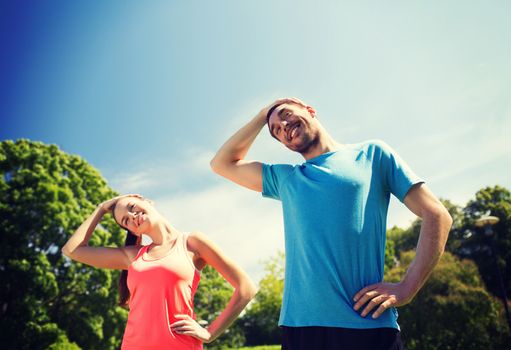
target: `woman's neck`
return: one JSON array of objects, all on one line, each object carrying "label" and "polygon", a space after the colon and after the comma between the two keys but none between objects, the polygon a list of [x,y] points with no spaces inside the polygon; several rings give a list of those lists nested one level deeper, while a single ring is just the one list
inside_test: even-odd
[{"label": "woman's neck", "polygon": [[162,219],[155,227],[150,234],[148,234],[152,241],[153,245],[164,246],[172,245],[179,231],[170,225],[169,221]]}]

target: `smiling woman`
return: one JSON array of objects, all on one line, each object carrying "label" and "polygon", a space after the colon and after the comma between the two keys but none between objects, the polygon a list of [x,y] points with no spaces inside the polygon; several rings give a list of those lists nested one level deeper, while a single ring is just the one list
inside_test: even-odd
[{"label": "smiling woman", "polygon": [[[256,288],[248,276],[211,241],[201,233],[183,233],[174,228],[156,209],[151,202],[138,195],[133,194],[116,197],[100,204],[92,214],[77,230],[62,249],[63,253],[72,259],[95,267],[117,269],[123,270],[120,281],[120,304],[130,309],[121,349],[125,350],[136,349],[202,349],[202,342],[212,342],[233,322],[255,294]],[[201,271],[207,264],[211,265],[233,286],[235,290],[228,304],[220,315],[206,329],[196,322],[193,304],[193,299],[199,283]],[[127,230],[126,246],[117,248],[107,247],[89,247],[88,242],[97,224],[106,213],[111,213],[118,224]],[[145,246],[140,245],[142,233],[149,236],[153,242]]]}]

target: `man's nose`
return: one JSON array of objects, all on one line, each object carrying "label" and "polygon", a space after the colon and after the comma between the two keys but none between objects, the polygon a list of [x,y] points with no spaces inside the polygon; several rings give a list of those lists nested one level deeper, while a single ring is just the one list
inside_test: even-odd
[{"label": "man's nose", "polygon": [[285,120],[283,120],[282,119],[281,124],[284,128],[288,125],[288,122]]}]

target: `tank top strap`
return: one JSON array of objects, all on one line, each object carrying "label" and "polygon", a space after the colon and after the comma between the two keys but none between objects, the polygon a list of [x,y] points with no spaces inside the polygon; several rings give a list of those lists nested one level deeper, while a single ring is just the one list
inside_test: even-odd
[{"label": "tank top strap", "polygon": [[146,251],[147,253],[147,251],[149,247],[149,245],[144,245],[146,246],[142,246],[137,253],[137,255],[136,255],[134,260],[132,261],[135,261],[139,259]]},{"label": "tank top strap", "polygon": [[180,238],[181,242],[177,242],[175,243],[180,243],[179,247],[183,255],[193,268],[196,271],[200,273],[200,271],[196,269],[195,265],[192,258],[189,253],[187,244],[190,233],[188,232],[184,232],[180,235],[179,240]]}]

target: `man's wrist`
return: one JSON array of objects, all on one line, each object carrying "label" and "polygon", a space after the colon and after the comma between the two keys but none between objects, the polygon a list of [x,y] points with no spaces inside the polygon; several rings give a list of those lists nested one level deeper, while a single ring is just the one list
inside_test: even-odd
[{"label": "man's wrist", "polygon": [[266,124],[267,114],[268,109],[267,108],[263,108],[256,116],[256,118],[262,125]]},{"label": "man's wrist", "polygon": [[413,298],[417,293],[420,288],[419,283],[412,278],[409,277],[409,275],[405,275],[405,276],[400,283],[402,287],[404,292],[409,298]]}]

